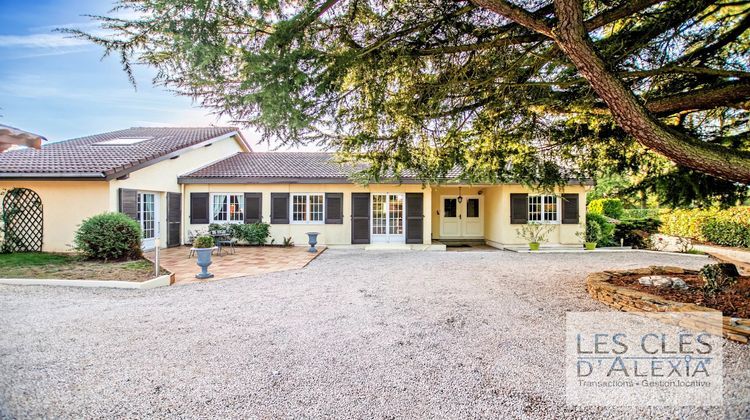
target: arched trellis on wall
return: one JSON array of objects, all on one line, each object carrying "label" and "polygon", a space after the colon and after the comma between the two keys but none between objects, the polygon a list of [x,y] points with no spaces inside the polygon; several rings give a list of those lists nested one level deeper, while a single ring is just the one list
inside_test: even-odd
[{"label": "arched trellis on wall", "polygon": [[2,231],[3,237],[2,252],[22,252],[41,251],[43,240],[43,209],[41,200],[38,194],[32,190],[25,188],[15,188],[6,192],[2,200]]}]

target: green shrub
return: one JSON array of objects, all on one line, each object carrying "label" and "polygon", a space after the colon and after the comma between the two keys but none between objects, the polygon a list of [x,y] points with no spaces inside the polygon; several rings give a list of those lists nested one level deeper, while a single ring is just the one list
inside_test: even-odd
[{"label": "green shrub", "polygon": [[701,232],[702,236],[706,241],[720,245],[738,247],[750,247],[750,225],[730,220],[710,219],[702,225]]},{"label": "green shrub", "polygon": [[662,216],[662,222],[661,232],[669,235],[690,238],[705,242],[709,242],[719,245],[741,247],[750,247],[750,207],[734,207],[724,210],[704,210],[700,209],[684,210],[676,210]]},{"label": "green shrub", "polygon": [[600,232],[599,238],[596,242],[601,246],[609,246],[614,245],[614,235],[615,225],[607,220],[603,215],[594,213],[587,213],[586,219],[587,229],[587,237],[590,226],[597,225]]},{"label": "green shrub", "polygon": [[705,294],[715,294],[721,292],[735,283],[739,276],[738,270],[734,264],[726,263],[705,265],[700,271],[699,276],[704,282],[703,290]]},{"label": "green shrub", "polygon": [[246,242],[252,245],[264,245],[270,236],[270,225],[266,223],[259,222],[251,224],[228,224],[227,229],[232,237]]},{"label": "green shrub", "polygon": [[621,239],[624,245],[635,248],[644,249],[649,247],[649,243],[648,239],[654,234],[658,232],[661,224],[660,220],[652,218],[646,218],[642,219],[629,219],[623,220],[615,226],[614,237],[615,244],[620,244]]},{"label": "green shrub", "polygon": [[84,220],[77,231],[74,240],[74,248],[83,254],[86,258],[106,260],[134,259],[142,257],[141,240],[142,236],[140,227],[138,223],[123,213],[103,213]]},{"label": "green shrub", "polygon": [[193,247],[196,248],[211,248],[215,246],[214,238],[211,236],[206,235],[202,235],[195,238],[193,242]]},{"label": "green shrub", "polygon": [[602,199],[597,199],[593,200],[588,204],[587,209],[589,213],[599,214],[616,219],[621,219],[624,213],[624,207],[620,199],[604,198]]},{"label": "green shrub", "polygon": [[679,210],[680,209],[662,215],[661,219],[662,223],[660,231],[665,234],[675,236],[685,237],[705,241],[705,238],[702,237],[702,227],[704,223],[712,217],[716,211],[696,209],[689,209]]},{"label": "green shrub", "polygon": [[587,223],[586,227],[585,236],[585,242],[592,242],[599,243],[602,239],[602,229],[599,223]]},{"label": "green shrub", "polygon": [[623,213],[623,219],[635,219],[654,218],[658,218],[660,214],[661,210],[657,208],[635,208],[631,209],[625,209]]}]

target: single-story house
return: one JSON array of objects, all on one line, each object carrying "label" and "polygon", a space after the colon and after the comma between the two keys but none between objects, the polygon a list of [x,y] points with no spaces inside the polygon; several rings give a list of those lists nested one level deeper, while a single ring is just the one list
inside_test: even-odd
[{"label": "single-story house", "polygon": [[28,188],[38,194],[43,208],[43,250],[48,251],[69,251],[77,227],[83,219],[105,211],[120,211],[136,219],[144,231],[144,248],[153,248],[157,242],[163,247],[183,245],[192,232],[205,231],[210,223],[270,223],[272,236],[277,244],[290,236],[297,246],[307,243],[306,231],[320,231],[319,243],[326,245],[351,245],[382,244],[387,247],[429,249],[451,241],[482,241],[494,247],[525,244],[524,240],[517,237],[516,228],[528,222],[551,224],[554,228],[548,238],[549,244],[578,244],[576,233],[584,228],[587,184],[575,181],[552,193],[539,193],[517,184],[463,184],[452,178],[439,185],[428,185],[413,176],[364,186],[351,181],[352,167],[335,163],[330,153],[284,152],[254,152],[237,129],[229,127],[200,128],[133,128],[48,144],[40,150],[17,150],[0,155],[0,189]]}]

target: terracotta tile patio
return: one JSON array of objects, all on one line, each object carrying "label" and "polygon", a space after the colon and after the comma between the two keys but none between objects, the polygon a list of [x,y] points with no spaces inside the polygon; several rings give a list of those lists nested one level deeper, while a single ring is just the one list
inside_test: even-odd
[{"label": "terracotta tile patio", "polygon": [[[183,284],[260,274],[265,273],[302,268],[323,251],[325,247],[318,247],[318,253],[309,253],[306,247],[236,247],[234,255],[225,251],[220,256],[214,253],[212,260],[212,265],[207,269],[215,276],[211,279],[203,280],[196,279],[194,275],[201,270],[197,265],[195,256],[188,258],[189,247],[181,247],[162,249],[160,253],[160,265],[175,274],[175,284]],[[146,258],[152,260],[154,256],[154,251],[145,254]]]}]

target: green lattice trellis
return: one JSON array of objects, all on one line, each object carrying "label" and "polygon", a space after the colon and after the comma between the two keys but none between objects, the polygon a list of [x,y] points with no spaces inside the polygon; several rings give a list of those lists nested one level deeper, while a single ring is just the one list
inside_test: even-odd
[{"label": "green lattice trellis", "polygon": [[37,193],[32,190],[24,188],[15,188],[8,191],[3,198],[2,207],[3,237],[2,252],[29,252],[42,250],[43,234],[43,212],[41,200]]}]

